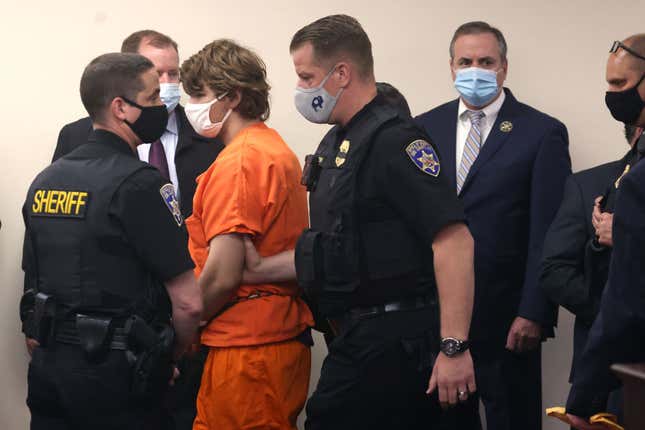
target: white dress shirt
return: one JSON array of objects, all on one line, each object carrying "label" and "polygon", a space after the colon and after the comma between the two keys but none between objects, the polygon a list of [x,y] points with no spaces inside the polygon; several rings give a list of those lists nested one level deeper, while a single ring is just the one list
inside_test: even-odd
[{"label": "white dress shirt", "polygon": [[[175,155],[178,142],[178,131],[177,118],[174,111],[170,113],[166,129],[160,139],[164,149],[168,166],[170,180],[174,186],[178,200],[180,199],[178,178],[175,163]],[[147,162],[149,161],[149,153],[151,145],[149,142],[138,146],[137,149],[140,160]]]},{"label": "white dress shirt", "polygon": [[[456,171],[458,173],[465,145],[471,126],[470,118],[467,113],[469,109],[460,97],[458,112],[457,130],[456,139]],[[505,98],[505,94],[503,89],[497,99],[492,103],[482,109],[485,114],[480,123],[480,128],[482,140],[480,150],[484,144],[493,127]]]}]

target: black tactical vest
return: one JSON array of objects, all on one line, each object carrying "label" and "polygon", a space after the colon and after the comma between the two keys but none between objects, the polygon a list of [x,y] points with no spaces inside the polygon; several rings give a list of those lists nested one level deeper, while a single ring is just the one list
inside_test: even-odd
[{"label": "black tactical vest", "polygon": [[35,180],[29,190],[23,212],[28,229],[26,240],[30,240],[33,251],[32,263],[37,291],[53,296],[57,305],[57,318],[65,318],[77,313],[107,316],[126,316],[137,313],[148,320],[170,312],[169,301],[165,289],[155,282],[138,257],[116,220],[110,218],[108,209],[113,196],[124,181],[137,171],[153,168],[133,157],[113,150],[100,143],[88,143],[45,169]]},{"label": "black tactical vest", "polygon": [[[351,126],[338,146],[339,135],[342,131],[339,126],[332,128],[321,143],[313,157],[308,157],[315,167],[306,166],[304,182],[309,182],[311,228],[300,237],[296,249],[296,268],[299,282],[309,296],[318,303],[323,314],[337,313],[344,311],[342,303],[351,303],[347,296],[354,293],[358,287],[364,288],[375,282],[403,277],[418,279],[429,276],[423,263],[428,261],[422,245],[394,211],[366,214],[360,213],[357,204],[359,189],[359,172],[371,149],[375,136],[380,129],[398,119],[398,114],[391,106],[372,103]],[[420,283],[419,294],[427,294],[427,284]]]}]

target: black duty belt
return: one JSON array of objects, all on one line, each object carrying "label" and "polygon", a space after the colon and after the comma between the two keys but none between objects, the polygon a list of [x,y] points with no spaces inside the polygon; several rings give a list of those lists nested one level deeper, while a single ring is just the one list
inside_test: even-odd
[{"label": "black duty belt", "polygon": [[[54,336],[56,341],[67,344],[80,345],[81,343],[78,329],[77,328],[76,321],[70,320],[59,322],[57,322]],[[128,350],[128,338],[123,327],[117,327],[111,329],[110,339],[111,337],[109,348],[115,350]]]},{"label": "black duty belt", "polygon": [[334,335],[337,336],[347,328],[351,324],[362,319],[369,318],[377,315],[395,312],[409,311],[426,308],[436,303],[436,299],[429,297],[418,297],[410,299],[405,299],[400,301],[392,302],[374,306],[353,308],[341,316],[326,319]]}]

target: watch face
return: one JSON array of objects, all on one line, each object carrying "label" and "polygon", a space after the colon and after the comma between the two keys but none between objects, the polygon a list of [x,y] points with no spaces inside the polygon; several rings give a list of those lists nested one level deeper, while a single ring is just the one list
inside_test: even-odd
[{"label": "watch face", "polygon": [[442,352],[448,356],[450,356],[455,355],[458,351],[458,341],[454,339],[445,339],[442,341],[441,348]]}]

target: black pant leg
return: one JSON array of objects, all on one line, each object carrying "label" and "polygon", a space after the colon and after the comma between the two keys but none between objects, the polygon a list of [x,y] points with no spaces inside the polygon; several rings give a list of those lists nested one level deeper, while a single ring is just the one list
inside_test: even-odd
[{"label": "black pant leg", "polygon": [[541,362],[541,345],[535,350],[521,354],[515,354],[507,351],[505,355],[504,371],[509,401],[510,421],[513,429],[520,428],[528,430],[541,430],[543,411],[542,407]]},{"label": "black pant leg", "polygon": [[483,351],[477,349],[473,350],[477,385],[485,408],[487,428],[491,429],[508,430],[522,429],[527,430],[541,430],[542,415],[541,384],[541,347],[536,350],[521,354],[516,354],[504,349]]},{"label": "black pant leg", "polygon": [[165,428],[176,430],[192,430],[193,423],[196,415],[196,401],[201,381],[205,361],[208,354],[208,347],[201,347],[199,350],[182,358],[178,364],[180,375],[173,387],[170,387],[165,404],[165,411],[168,416],[169,423]]},{"label": "black pant leg", "polygon": [[479,408],[479,402],[480,398],[478,392],[469,396],[468,400],[448,409],[441,411],[440,430],[482,430]]},{"label": "black pant leg", "polygon": [[324,362],[317,388],[307,404],[306,430],[335,429],[389,429],[408,428],[433,429],[438,427],[439,407],[436,398],[425,394],[434,361],[436,333],[430,333],[431,327],[426,316],[418,312],[388,314],[362,321],[347,332],[337,337],[329,346],[329,353]]},{"label": "black pant leg", "polygon": [[29,365],[28,372],[28,383],[27,404],[31,413],[30,430],[73,430],[71,424],[65,415],[53,375],[48,371],[46,363],[43,362],[43,356],[41,347],[34,350],[32,361]]},{"label": "black pant leg", "polygon": [[63,428],[73,430],[79,429],[108,430],[116,429],[125,430],[158,430],[159,426],[152,421],[159,416],[160,404],[142,403],[130,395],[131,368],[123,351],[110,351],[103,360],[97,363],[90,363],[86,360],[83,352],[79,346],[56,343],[35,353],[31,364],[32,370],[29,404],[31,411],[37,422],[42,422],[45,415],[42,398],[38,398],[36,392],[38,386],[33,384],[39,374],[38,380],[47,382],[47,393],[56,393],[55,402],[56,415],[66,424]]},{"label": "black pant leg", "polygon": [[495,351],[482,351],[478,348],[473,348],[473,357],[475,370],[476,382],[481,400],[484,406],[487,428],[499,430],[512,430],[508,410],[509,401],[507,395],[507,391],[502,370],[503,358],[503,352]]}]

